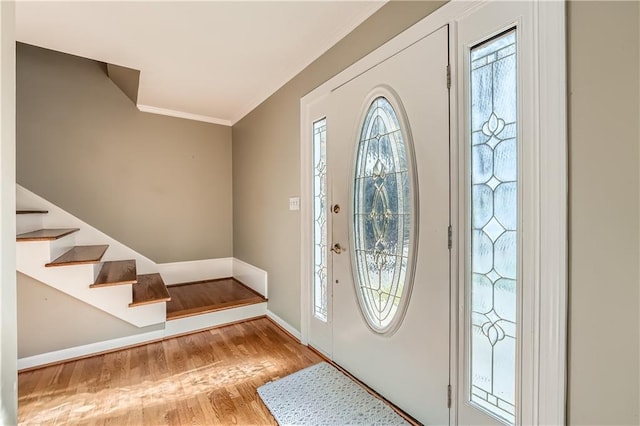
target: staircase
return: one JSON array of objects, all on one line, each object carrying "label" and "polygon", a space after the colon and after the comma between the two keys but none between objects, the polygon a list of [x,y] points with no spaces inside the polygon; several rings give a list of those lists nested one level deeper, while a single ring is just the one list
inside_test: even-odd
[{"label": "staircase", "polygon": [[[17,235],[17,270],[39,280],[139,327],[160,323],[166,320],[165,302],[172,300],[160,273],[137,274],[136,259],[102,261],[110,245],[76,245],[74,235],[81,229],[77,228],[40,228]],[[42,210],[25,210],[17,210],[17,216],[30,215],[44,215],[49,212]],[[37,226],[34,220],[22,221],[19,217],[20,227]]]},{"label": "staircase", "polygon": [[[236,258],[208,259],[169,263],[157,263],[139,253],[20,185],[16,185],[17,222],[16,267],[18,271],[111,315],[138,327],[159,326],[145,332],[24,357],[18,360],[19,370],[157,340],[267,315],[267,272]],[[172,286],[179,284],[221,280],[224,279],[237,280],[253,292],[250,303],[244,300],[214,309],[205,309],[178,315],[174,312],[167,314],[167,302],[172,300],[168,287],[173,291],[183,291],[191,286]],[[184,296],[177,292],[176,303]],[[189,296],[199,301],[200,296]]]}]

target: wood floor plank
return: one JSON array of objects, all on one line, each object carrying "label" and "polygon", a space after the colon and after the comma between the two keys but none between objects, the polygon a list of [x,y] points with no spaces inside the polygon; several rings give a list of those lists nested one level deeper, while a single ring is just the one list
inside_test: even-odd
[{"label": "wood floor plank", "polygon": [[76,246],[53,261],[45,265],[47,267],[54,267],[74,265],[85,264],[99,263],[101,259],[108,247],[108,245],[89,245],[85,246]]},{"label": "wood floor plank", "polygon": [[142,346],[18,374],[19,404],[19,424],[59,424],[134,425],[197,424],[201,425],[230,424],[275,425],[275,421],[258,396],[256,389],[263,384],[321,361],[320,357],[308,348],[299,344],[265,317],[247,322],[171,339]]},{"label": "wood floor plank", "polygon": [[41,229],[34,231],[26,233],[18,234],[16,237],[16,241],[20,242],[31,241],[50,241],[55,240],[79,231],[79,228],[62,228],[60,229]]},{"label": "wood floor plank", "polygon": [[91,288],[129,284],[133,284],[137,283],[136,260],[121,260],[119,261],[108,261],[104,263],[94,283],[90,285]]},{"label": "wood floor plank", "polygon": [[170,301],[171,297],[159,273],[152,274],[137,275],[137,283],[133,287],[133,301],[128,305],[132,307],[155,303]]}]

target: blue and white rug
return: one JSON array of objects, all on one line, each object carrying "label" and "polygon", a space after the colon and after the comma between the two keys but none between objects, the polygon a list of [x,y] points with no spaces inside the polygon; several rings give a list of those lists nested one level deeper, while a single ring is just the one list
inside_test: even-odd
[{"label": "blue and white rug", "polygon": [[258,388],[258,393],[280,426],[291,425],[309,426],[311,425],[405,425],[409,424],[387,404],[370,394],[357,383],[328,363],[322,362],[275,381],[266,384]]}]

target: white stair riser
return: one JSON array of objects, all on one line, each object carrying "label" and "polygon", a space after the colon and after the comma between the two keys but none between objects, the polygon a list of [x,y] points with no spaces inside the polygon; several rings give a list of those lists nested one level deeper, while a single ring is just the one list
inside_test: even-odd
[{"label": "white stair riser", "polygon": [[165,330],[165,337],[169,337],[206,329],[223,325],[245,320],[251,318],[259,317],[267,315],[267,302],[260,303],[209,313],[196,315],[178,319],[166,321]]},{"label": "white stair riser", "polygon": [[[68,251],[76,245],[76,241],[74,233],[56,240],[51,241],[49,245],[50,249],[50,255],[49,259],[47,263],[51,262],[59,257]],[[43,242],[44,245],[46,242]]]},{"label": "white stair riser", "polygon": [[17,234],[20,234],[34,231],[43,228],[43,214],[17,214],[16,217],[16,228]]}]

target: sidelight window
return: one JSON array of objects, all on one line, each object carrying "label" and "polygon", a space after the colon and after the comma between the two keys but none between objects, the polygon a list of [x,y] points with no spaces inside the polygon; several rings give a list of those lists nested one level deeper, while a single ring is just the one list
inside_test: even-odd
[{"label": "sidelight window", "polygon": [[313,184],[314,250],[313,283],[313,312],[315,317],[322,321],[327,322],[327,283],[328,279],[327,262],[327,173],[326,150],[326,117],[313,123],[313,161],[314,169]]},{"label": "sidelight window", "polygon": [[470,376],[470,401],[510,424],[515,423],[516,333],[518,234],[518,174],[516,33],[514,29],[472,48],[470,52],[471,136],[471,250]]}]

